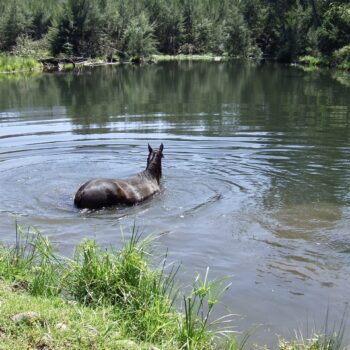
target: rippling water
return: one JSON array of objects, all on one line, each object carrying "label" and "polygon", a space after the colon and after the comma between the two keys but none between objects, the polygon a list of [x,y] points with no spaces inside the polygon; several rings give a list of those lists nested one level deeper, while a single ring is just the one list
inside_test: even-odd
[{"label": "rippling water", "polygon": [[[222,301],[232,311],[240,315],[235,321],[239,325],[238,330],[246,330],[259,323],[254,340],[272,344],[276,341],[276,333],[291,337],[295,328],[305,329],[315,324],[324,326],[327,306],[333,319],[339,319],[349,301],[350,257],[350,79],[327,72],[305,72],[295,67],[216,62],[212,63],[169,63],[138,67],[130,66],[97,68],[68,73],[0,77],[0,231],[2,241],[14,241],[14,218],[24,225],[33,224],[55,241],[61,250],[70,255],[72,247],[87,236],[107,245],[120,241],[120,227],[127,233],[134,223],[148,233],[161,234],[158,243],[160,251],[169,250],[170,259],[183,263],[181,278],[187,281],[210,265],[212,276],[229,276],[232,286]],[[80,184],[93,177],[129,177],[146,166],[147,142],[156,147],[163,141],[165,148],[163,189],[160,194],[138,206],[85,213],[73,207],[73,196]]]}]

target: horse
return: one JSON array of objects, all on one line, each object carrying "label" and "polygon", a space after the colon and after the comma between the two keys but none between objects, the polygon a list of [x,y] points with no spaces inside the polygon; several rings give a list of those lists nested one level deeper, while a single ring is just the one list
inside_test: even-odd
[{"label": "horse", "polygon": [[89,180],[80,187],[76,193],[74,199],[74,204],[81,209],[100,209],[104,207],[108,207],[121,204],[130,206],[141,202],[150,197],[154,194],[160,192],[160,181],[162,174],[162,168],[161,163],[163,156],[163,144],[160,145],[159,149],[153,149],[148,143],[148,148],[149,152],[148,156],[146,169],[128,180],[116,179],[100,178]]}]

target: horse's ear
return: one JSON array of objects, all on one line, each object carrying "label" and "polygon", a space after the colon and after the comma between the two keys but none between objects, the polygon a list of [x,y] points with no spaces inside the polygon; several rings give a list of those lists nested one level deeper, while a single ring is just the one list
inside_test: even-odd
[{"label": "horse's ear", "polygon": [[159,149],[162,153],[164,147],[163,143],[162,143],[159,148]]},{"label": "horse's ear", "polygon": [[153,150],[151,146],[149,145],[151,144],[148,144],[148,149],[150,154]]}]

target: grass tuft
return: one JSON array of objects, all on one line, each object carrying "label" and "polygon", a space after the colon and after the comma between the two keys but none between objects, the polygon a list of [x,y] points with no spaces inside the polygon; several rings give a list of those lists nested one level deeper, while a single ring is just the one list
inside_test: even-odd
[{"label": "grass tuft", "polygon": [[218,330],[215,326],[219,323],[222,324],[231,314],[217,320],[212,321],[210,317],[213,310],[219,301],[223,293],[229,288],[230,284],[224,286],[223,283],[224,279],[213,281],[208,281],[209,267],[207,269],[203,280],[198,274],[192,286],[192,289],[189,296],[183,296],[183,308],[185,316],[180,325],[180,335],[182,342],[186,345],[188,349],[192,349],[194,344],[195,344],[201,339],[213,339],[219,333],[225,333],[225,329]]},{"label": "grass tuft", "polygon": [[22,227],[16,224],[16,243],[14,247],[8,247],[0,246],[0,276],[3,278],[12,282],[18,282],[26,284],[32,295],[55,296],[59,294],[60,286],[60,281],[59,268],[61,264],[59,260],[54,256],[52,247],[48,239],[42,236],[39,231],[33,228],[31,234]]},{"label": "grass tuft", "polygon": [[30,71],[32,70],[41,68],[41,64],[34,58],[30,57],[22,57],[10,55],[0,55],[0,72],[7,72],[26,71]]},{"label": "grass tuft", "polygon": [[329,308],[327,310],[324,327],[323,331],[318,331],[314,330],[311,336],[304,337],[301,331],[295,333],[295,340],[290,342],[280,338],[279,347],[280,350],[340,350],[344,348],[342,345],[343,343],[344,333],[345,331],[347,310],[346,308],[338,326],[334,323],[333,327],[329,328]]}]

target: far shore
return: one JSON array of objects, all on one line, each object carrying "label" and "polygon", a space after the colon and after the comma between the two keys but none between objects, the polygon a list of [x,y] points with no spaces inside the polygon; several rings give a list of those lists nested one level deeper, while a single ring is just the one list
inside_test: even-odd
[{"label": "far shore", "polygon": [[[89,67],[105,65],[138,64],[146,64],[171,61],[194,61],[221,62],[237,58],[223,55],[223,56],[211,54],[186,54],[171,55],[155,54],[146,58],[134,57],[126,59],[116,58],[107,60],[102,58],[59,58],[53,57],[42,59],[38,59],[30,57],[21,57],[8,55],[4,56],[0,56],[0,74],[23,73],[38,71],[63,71],[81,67]],[[331,62],[324,59],[320,59],[309,56],[299,58],[297,62],[291,63],[293,65],[297,65],[311,69],[328,68],[333,68],[342,71],[349,71],[348,67],[342,66],[334,66]],[[248,61],[260,61],[263,59],[253,58],[249,58]],[[263,60],[274,61],[265,58]]]},{"label": "far shore", "polygon": [[145,58],[136,57],[125,59],[110,59],[108,60],[100,58],[88,58],[84,59],[70,58],[59,58],[53,57],[42,59],[37,59],[29,57],[21,57],[6,55],[8,56],[0,56],[0,73],[4,74],[37,71],[56,71],[67,70],[80,67],[89,66],[113,65],[128,64],[146,64],[167,61],[215,61],[217,62],[229,59],[229,57],[206,54],[201,55],[197,54],[191,55],[186,55],[182,54],[176,55],[162,55],[158,54]]}]

